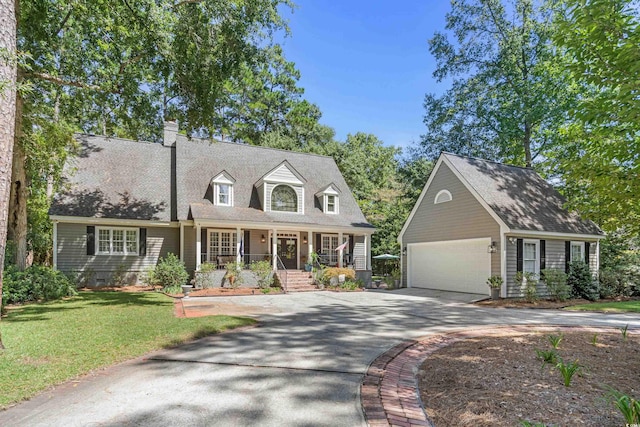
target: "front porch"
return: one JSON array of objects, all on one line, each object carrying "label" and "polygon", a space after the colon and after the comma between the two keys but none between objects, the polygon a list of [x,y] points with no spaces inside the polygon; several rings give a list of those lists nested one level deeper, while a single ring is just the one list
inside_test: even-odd
[{"label": "front porch", "polygon": [[[370,243],[371,233],[308,230],[245,228],[241,227],[227,228],[204,224],[195,224],[193,230],[196,238],[192,240],[195,247],[195,264],[191,264],[188,259],[183,259],[186,263],[194,266],[196,272],[203,263],[214,264],[217,269],[224,269],[226,264],[230,262],[242,263],[247,266],[256,261],[269,261],[275,270],[304,270],[306,265],[311,263],[310,253],[317,253],[321,264],[333,267],[351,268],[360,272],[368,272],[371,268]],[[194,253],[185,247],[191,239],[185,238],[189,231],[187,227],[181,224],[181,254]]]}]

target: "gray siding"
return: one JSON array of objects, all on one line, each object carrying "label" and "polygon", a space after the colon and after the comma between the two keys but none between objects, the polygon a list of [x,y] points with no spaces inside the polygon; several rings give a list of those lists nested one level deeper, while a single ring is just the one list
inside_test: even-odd
[{"label": "gray siding", "polygon": [[[501,243],[499,225],[449,168],[446,164],[442,163],[431,183],[429,188],[417,209],[402,238],[402,249],[410,243],[442,241],[488,237],[495,241],[499,250],[491,255],[491,275],[501,275],[500,269]],[[435,195],[441,190],[448,190],[452,196],[452,200],[444,203],[434,204]],[[406,256],[402,256],[403,285],[406,286],[407,269]]]},{"label": "gray siding", "polygon": [[169,253],[179,254],[179,229],[166,227],[147,227],[147,256],[97,255],[87,256],[87,247],[86,224],[80,224],[58,223],[57,265],[58,269],[64,272],[83,272],[87,278],[90,285],[101,284],[109,284],[114,273],[119,270],[127,271],[127,280],[132,283],[136,283],[142,281],[147,270],[157,264],[159,257],[164,257]]},{"label": "gray siding", "polygon": [[[565,272],[565,239],[541,239],[546,241],[546,269],[557,269]],[[524,292],[515,282],[515,277],[517,270],[517,245],[513,244],[507,243],[507,297],[511,298],[524,297]],[[597,246],[596,242],[590,242],[590,268],[592,272],[596,273],[597,255]],[[538,288],[541,295],[546,295],[546,290],[542,284]],[[527,237],[510,236],[513,237],[527,239]],[[540,239],[529,239],[532,240],[542,240]]]}]

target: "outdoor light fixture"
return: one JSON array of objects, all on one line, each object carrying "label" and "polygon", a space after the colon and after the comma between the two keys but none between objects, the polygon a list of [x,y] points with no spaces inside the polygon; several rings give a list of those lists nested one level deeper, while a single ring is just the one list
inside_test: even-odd
[{"label": "outdoor light fixture", "polygon": [[490,245],[488,247],[488,251],[489,253],[493,253],[497,252],[497,248],[496,243],[495,241],[492,241]]},{"label": "outdoor light fixture", "polygon": [[303,243],[306,244],[307,244],[308,241],[306,235],[303,239]]},{"label": "outdoor light fixture", "polygon": [[267,242],[266,241],[264,234],[262,234],[261,237],[261,242],[263,243]]},{"label": "outdoor light fixture", "polygon": [[406,255],[407,253],[407,247],[405,246],[402,251],[402,255]]},{"label": "outdoor light fixture", "polygon": [[509,242],[513,245],[515,245],[517,241],[518,240],[514,237],[509,237]]}]

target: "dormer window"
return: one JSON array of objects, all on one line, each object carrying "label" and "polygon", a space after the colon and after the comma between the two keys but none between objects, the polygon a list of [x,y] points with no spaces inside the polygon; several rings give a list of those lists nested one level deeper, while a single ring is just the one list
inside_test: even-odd
[{"label": "dormer window", "polygon": [[224,206],[231,206],[231,185],[227,184],[216,184],[217,196],[217,205]]},{"label": "dormer window", "polygon": [[234,181],[232,177],[228,174],[226,172],[222,172],[212,180],[214,190],[213,199],[214,205],[219,206],[233,206],[233,185]]},{"label": "dormer window", "polygon": [[336,213],[336,196],[332,195],[327,195],[326,197],[327,201],[327,205],[326,212],[329,213]]},{"label": "dormer window", "polygon": [[296,191],[291,187],[287,185],[279,185],[273,188],[271,198],[271,211],[292,212],[298,212],[298,197]]},{"label": "dormer window", "polygon": [[329,214],[339,214],[339,192],[338,188],[333,184],[331,184],[325,188],[321,191],[316,194],[322,205],[322,209],[324,213]]}]

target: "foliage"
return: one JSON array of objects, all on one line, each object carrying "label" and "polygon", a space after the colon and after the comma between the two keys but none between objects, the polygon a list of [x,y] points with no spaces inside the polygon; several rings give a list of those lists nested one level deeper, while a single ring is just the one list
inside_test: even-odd
[{"label": "foliage", "polygon": [[550,335],[547,337],[549,342],[552,346],[554,349],[558,349],[561,341],[562,341],[563,337],[563,334],[558,334],[560,335]]},{"label": "foliage", "polygon": [[272,264],[268,261],[259,261],[257,262],[252,262],[250,265],[250,269],[257,275],[258,284],[261,289],[265,289],[271,287],[274,282],[274,274]]},{"label": "foliage", "polygon": [[566,127],[562,136],[567,142],[566,148],[558,158],[572,206],[610,232],[625,227],[636,234],[640,231],[640,181],[637,176],[640,154],[640,123],[637,119],[637,112],[640,108],[640,100],[636,95],[640,89],[640,82],[637,78],[638,64],[640,60],[640,12],[634,3],[627,0],[568,0],[561,3],[561,7],[556,15],[556,30],[553,41],[568,54],[563,66],[570,72],[574,81],[585,88],[578,104],[571,111],[572,125]]},{"label": "foliage", "polygon": [[487,279],[487,283],[491,289],[500,289],[502,286],[504,281],[503,280],[502,276],[498,275],[493,275]]},{"label": "foliage", "polygon": [[227,262],[225,265],[226,272],[225,277],[229,283],[231,288],[236,288],[240,286],[243,282],[243,278],[242,271],[244,268],[244,263],[242,262],[232,261],[234,262]]},{"label": "foliage", "polygon": [[336,289],[340,289],[344,290],[353,291],[364,288],[364,283],[360,280],[356,280],[346,279],[344,283],[339,283],[336,285],[332,287],[331,286],[328,288]]},{"label": "foliage", "polygon": [[623,415],[628,425],[636,425],[640,424],[640,400],[638,400],[617,390],[611,389],[609,395],[612,400],[614,405]]},{"label": "foliage", "polygon": [[38,266],[34,265],[23,271],[19,271],[14,266],[9,266],[4,272],[2,298],[2,305],[9,304],[23,303],[34,301],[49,301],[75,295],[76,291],[75,285],[61,272],[45,266]]},{"label": "foliage", "polygon": [[533,422],[525,420],[521,420],[520,423],[522,427],[553,427],[542,422]]},{"label": "foliage", "polygon": [[574,261],[569,264],[569,272],[567,280],[567,283],[571,290],[573,297],[578,298],[583,298],[592,301],[599,299],[599,293],[597,283],[593,278],[589,269],[589,267],[584,261]]},{"label": "foliage", "polygon": [[561,358],[556,365],[556,369],[558,369],[563,377],[565,387],[570,387],[571,382],[574,375],[582,371],[583,367],[579,364],[577,360],[572,362],[565,363]]},{"label": "foliage", "polygon": [[147,279],[151,285],[157,285],[162,286],[166,293],[169,289],[174,290],[181,286],[186,284],[189,277],[184,264],[175,254],[170,253],[164,258],[160,258],[158,263],[148,276]]},{"label": "foliage", "polygon": [[554,350],[542,350],[536,349],[536,353],[537,357],[541,359],[543,362],[542,368],[546,364],[554,365],[557,363],[558,357],[558,353]]},{"label": "foliage", "polygon": [[[225,316],[211,316],[196,318],[175,318],[173,311],[173,300],[159,293],[115,292],[81,292],[71,299],[43,304],[32,304],[11,308],[2,320],[3,339],[7,347],[0,358],[0,403],[2,409],[22,400],[27,399],[46,389],[95,370],[138,357],[152,351],[237,327],[255,324],[253,319]],[[26,360],[33,361],[25,368]]]},{"label": "foliage", "polygon": [[216,282],[215,281],[216,277],[215,272],[217,272],[217,264],[213,263],[208,263],[206,262],[201,264],[198,270],[194,274],[194,284],[196,288],[212,288],[216,286]]},{"label": "foliage", "polygon": [[640,313],[640,301],[631,300],[631,301],[602,302],[586,304],[580,304],[565,308],[569,310],[600,311],[618,313],[628,312],[631,313]]},{"label": "foliage", "polygon": [[599,285],[599,294],[601,298],[622,297],[627,297],[640,294],[640,271],[637,271],[637,266],[632,266],[628,269],[608,270],[601,270],[598,277]]},{"label": "foliage", "polygon": [[332,278],[338,278],[338,276],[343,275],[345,276],[345,281],[349,280],[354,281],[356,280],[355,274],[355,270],[347,268],[342,268],[332,267],[324,270],[322,276],[321,281],[325,284],[329,284]]},{"label": "foliage", "polygon": [[452,9],[446,16],[446,33],[437,32],[429,41],[430,52],[435,58],[437,67],[433,75],[438,81],[451,80],[451,87],[441,96],[427,93],[424,103],[426,132],[421,141],[422,148],[427,158],[434,159],[443,151],[530,166],[537,158],[542,159],[558,141],[557,131],[564,123],[567,110],[573,105],[576,95],[564,67],[559,64],[558,55],[550,40],[552,10],[548,7],[549,3],[529,0],[464,0],[452,2]]},{"label": "foliage", "polygon": [[549,296],[556,301],[564,301],[569,298],[571,294],[571,290],[567,283],[567,276],[563,271],[556,269],[545,269],[541,271],[541,280],[546,286]]},{"label": "foliage", "polygon": [[515,281],[519,286],[520,288],[524,288],[525,299],[529,302],[532,302],[538,299],[537,284],[538,280],[535,274],[530,272],[526,272],[518,271],[515,276]]},{"label": "foliage", "polygon": [[619,328],[621,332],[623,339],[623,341],[625,341],[627,340],[628,332],[628,324],[627,324],[623,327],[621,327]]},{"label": "foliage", "polygon": [[119,264],[114,271],[111,276],[111,285],[119,287],[124,286],[128,284],[128,277],[129,275],[127,267],[125,264]]}]

